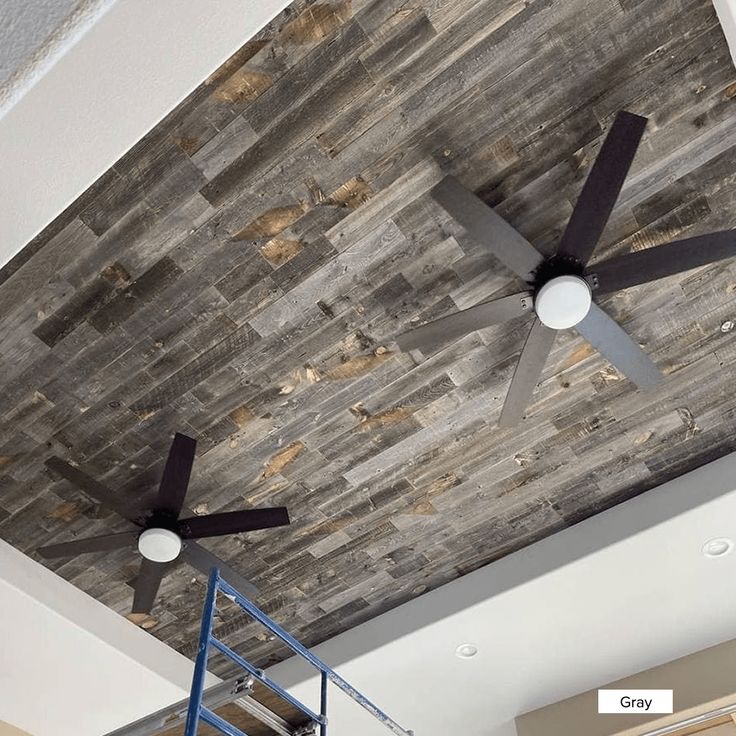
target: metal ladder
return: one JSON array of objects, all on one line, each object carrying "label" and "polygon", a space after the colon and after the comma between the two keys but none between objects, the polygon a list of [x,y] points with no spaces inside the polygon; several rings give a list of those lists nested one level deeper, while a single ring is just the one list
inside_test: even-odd
[{"label": "metal ladder", "polygon": [[[301,729],[293,726],[251,697],[254,681],[252,677],[243,674],[208,688],[203,695],[202,703],[212,710],[228,704],[233,703],[256,718],[280,736],[301,736]],[[188,697],[109,733],[105,736],[153,736],[170,730],[183,724],[187,716],[190,698]]]},{"label": "metal ladder", "polygon": [[[315,730],[319,728],[320,736],[327,736],[328,712],[328,682],[333,683],[397,736],[413,736],[412,732],[404,729],[270,618],[243,595],[221,578],[217,569],[213,568],[210,574],[208,588],[203,610],[201,630],[185,729],[185,736],[196,736],[199,722],[203,721],[227,736],[248,736],[241,731],[219,717],[205,699],[204,683],[210,646],[225,655],[247,673],[251,682],[257,681],[307,717]],[[314,712],[271,679],[267,675],[212,635],[217,592],[222,592],[252,618],[260,623],[278,639],[321,673],[321,705],[319,714]],[[275,728],[276,732],[284,734],[282,730]],[[273,728],[273,720],[269,725]]]},{"label": "metal ladder", "polygon": [[[328,684],[333,683],[397,736],[413,736],[413,731],[405,730],[276,623],[244,596],[221,578],[218,569],[212,568],[203,610],[199,642],[190,697],[107,734],[105,736],[152,736],[174,728],[186,719],[184,736],[196,736],[200,721],[208,724],[227,736],[249,736],[217,715],[213,710],[229,703],[234,703],[280,736],[312,736],[319,728],[319,736],[327,736]],[[315,713],[260,670],[212,635],[218,591],[225,595],[297,654],[321,673],[321,702],[320,713]],[[204,690],[204,685],[207,669],[207,662],[211,647],[225,655],[242,669],[245,673]],[[251,696],[258,682],[307,718],[308,723],[295,726]]]}]

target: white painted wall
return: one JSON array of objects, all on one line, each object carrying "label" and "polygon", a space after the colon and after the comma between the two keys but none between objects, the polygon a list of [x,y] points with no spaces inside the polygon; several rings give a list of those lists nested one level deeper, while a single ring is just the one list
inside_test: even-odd
[{"label": "white painted wall", "polygon": [[205,3],[187,0],[118,0],[34,85],[0,120],[0,234],[0,266],[12,257],[229,56],[287,5],[289,0],[209,0]]},{"label": "white painted wall", "polygon": [[19,100],[26,91],[71,47],[116,0],[5,0],[0,3],[0,115]]},{"label": "white painted wall", "polygon": [[0,10],[0,87],[4,86],[17,72],[28,64],[37,50],[44,45],[45,41],[73,10],[77,0],[41,0],[31,3],[21,0],[3,0]]},{"label": "white painted wall", "polygon": [[187,696],[193,667],[190,661],[48,570],[0,540],[0,719],[26,731],[33,736],[99,736]]},{"label": "white painted wall", "polygon": [[[513,736],[515,716],[588,689],[736,637],[736,553],[721,559],[706,559],[701,553],[702,542],[717,536],[736,536],[736,453],[498,561],[321,645],[314,651],[400,723],[420,736]],[[377,736],[388,732],[339,692],[332,689],[331,731],[355,736]],[[292,692],[314,706],[318,704],[318,683],[299,662],[290,659],[268,671],[275,680],[294,687]],[[481,652],[472,660],[456,659],[454,649],[465,641],[478,645]]]},{"label": "white painted wall", "polygon": [[736,65],[736,0],[713,0],[719,19],[730,47],[732,59]]}]

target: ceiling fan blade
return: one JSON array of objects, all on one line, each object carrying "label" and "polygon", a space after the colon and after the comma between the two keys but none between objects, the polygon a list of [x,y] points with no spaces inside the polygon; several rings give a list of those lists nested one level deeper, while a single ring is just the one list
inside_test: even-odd
[{"label": "ceiling fan blade", "polygon": [[590,310],[585,318],[575,326],[576,330],[590,343],[613,365],[640,388],[644,389],[652,387],[661,381],[663,377],[659,369],[642,349],[623,329],[620,325],[594,303],[592,303]]},{"label": "ceiling fan blade", "polygon": [[439,319],[406,332],[396,337],[396,342],[401,350],[407,351],[415,349],[429,348],[464,336],[474,331],[510,320],[518,316],[532,313],[532,305],[531,292],[520,292],[520,293],[477,305]]},{"label": "ceiling fan blade", "polygon": [[45,461],[46,466],[68,480],[98,502],[114,511],[124,518],[141,527],[141,517],[143,513],[140,509],[126,504],[117,499],[114,492],[106,486],[91,477],[82,471],[57,457],[51,457]]},{"label": "ceiling fan blade", "polygon": [[501,262],[527,282],[533,282],[533,273],[543,259],[542,254],[514,228],[476,195],[461,185],[457,179],[447,176],[431,190],[431,196],[479,243],[487,244],[493,253]]},{"label": "ceiling fan blade", "polygon": [[194,541],[189,540],[184,542],[182,557],[193,567],[207,576],[213,567],[217,567],[222,578],[240,592],[250,598],[254,598],[258,593],[257,587],[250,581],[238,573],[224,561],[216,556]]},{"label": "ceiling fan blade", "polygon": [[143,558],[135,585],[134,599],[131,613],[150,613],[152,608],[162,580],[165,575],[173,566],[176,562],[159,563]]},{"label": "ceiling fan blade", "polygon": [[572,256],[584,264],[589,260],[609,218],[635,155],[648,119],[622,110],[617,115],[603,143],[580,194],[558,248],[558,255]]},{"label": "ceiling fan blade", "polygon": [[652,281],[722,260],[736,256],[736,230],[727,230],[681,240],[613,257],[588,269],[588,275],[594,277],[598,293],[605,293]]},{"label": "ceiling fan blade", "polygon": [[534,322],[522,351],[511,382],[498,423],[500,427],[509,427],[515,425],[522,419],[524,411],[530,401],[554,341],[557,331],[546,326],[537,318]]},{"label": "ceiling fan blade", "polygon": [[157,511],[162,511],[177,517],[180,513],[183,506],[190,478],[196,450],[196,441],[185,435],[176,433],[169,452],[155,504]]},{"label": "ceiling fan blade", "polygon": [[288,512],[286,507],[268,508],[227,512],[193,517],[180,520],[178,524],[178,533],[184,539],[194,539],[219,536],[289,525],[290,523]]},{"label": "ceiling fan blade", "polygon": [[125,532],[81,539],[63,543],[54,544],[39,548],[37,552],[43,557],[48,558],[71,556],[93,552],[110,550],[133,546],[139,534],[139,529]]}]

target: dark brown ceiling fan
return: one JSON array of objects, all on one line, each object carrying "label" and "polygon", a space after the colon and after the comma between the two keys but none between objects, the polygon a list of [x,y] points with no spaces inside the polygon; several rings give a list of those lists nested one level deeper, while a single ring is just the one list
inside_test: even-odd
[{"label": "dark brown ceiling fan", "polygon": [[46,461],[47,466],[77,486],[97,501],[113,510],[136,527],[128,531],[51,545],[38,549],[39,554],[48,559],[136,546],[143,558],[135,585],[132,613],[150,613],[162,579],[181,558],[206,575],[214,567],[218,567],[223,578],[246,595],[252,596],[257,592],[254,585],[193,540],[288,525],[290,521],[286,507],[246,510],[212,514],[180,519],[187,491],[195,455],[196,440],[177,432],[171,446],[157,495],[149,507],[132,506],[116,497],[114,492],[79,469],[54,456]]},{"label": "dark brown ceiling fan", "polygon": [[592,301],[593,294],[603,294],[651,281],[736,256],[736,230],[720,231],[617,256],[588,267],[588,262],[613,209],[645,129],[647,118],[623,111],[618,113],[593,165],[554,256],[544,256],[515,229],[455,179],[447,176],[432,191],[432,197],[477,241],[487,244],[494,256],[526,282],[527,289],[516,294],[480,304],[439,319],[402,334],[395,340],[401,350],[430,349],[474,331],[527,314],[536,314],[515,371],[499,419],[499,426],[512,426],[522,419],[559,329],[574,328],[640,389],[655,386],[663,378],[659,369],[618,324]]}]

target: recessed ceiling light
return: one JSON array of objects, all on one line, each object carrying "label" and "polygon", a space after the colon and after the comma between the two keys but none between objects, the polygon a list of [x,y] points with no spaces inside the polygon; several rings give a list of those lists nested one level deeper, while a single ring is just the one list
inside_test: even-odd
[{"label": "recessed ceiling light", "polygon": [[478,647],[472,644],[466,643],[458,646],[455,652],[456,656],[462,659],[469,659],[475,656],[478,652]]},{"label": "recessed ceiling light", "polygon": [[732,552],[734,548],[734,543],[731,539],[723,537],[719,537],[708,540],[702,547],[702,551],[705,556],[711,558],[716,558],[725,556]]}]

